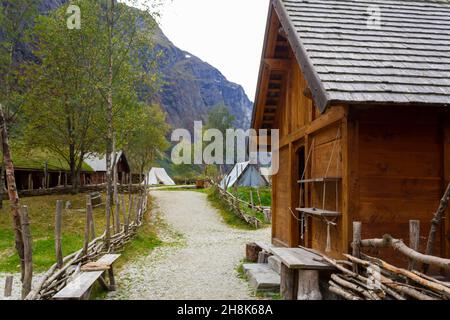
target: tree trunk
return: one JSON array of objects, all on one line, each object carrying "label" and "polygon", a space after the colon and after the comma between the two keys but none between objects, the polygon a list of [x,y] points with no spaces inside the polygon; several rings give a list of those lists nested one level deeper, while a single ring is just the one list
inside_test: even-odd
[{"label": "tree trunk", "polygon": [[70,171],[72,186],[72,193],[76,194],[77,176],[76,169],[75,149],[74,145],[72,143],[69,147],[69,161]]},{"label": "tree trunk", "polygon": [[19,198],[16,186],[15,178],[14,173],[14,167],[12,161],[12,157],[9,145],[8,135],[5,118],[3,110],[3,107],[0,103],[0,123],[4,163],[7,177],[8,191],[12,215],[14,231],[15,231],[15,246],[19,256],[21,263],[21,270],[22,276],[21,280],[23,280],[24,274],[24,245],[21,228],[21,220],[19,204]]},{"label": "tree trunk", "polygon": [[113,134],[114,136],[113,127],[113,44],[114,10],[115,0],[111,0],[111,5],[108,14],[108,30],[109,28],[108,37],[109,44],[108,61],[108,81],[107,104],[106,114],[108,126],[107,125],[106,146],[106,180],[107,185],[106,192],[106,230],[105,241],[106,247],[109,247],[110,241],[111,208],[112,187],[111,160],[111,156],[113,149]]},{"label": "tree trunk", "polygon": [[4,177],[5,173],[5,167],[3,166],[1,166],[0,173],[0,209],[3,209],[4,191],[5,191],[5,181]]}]

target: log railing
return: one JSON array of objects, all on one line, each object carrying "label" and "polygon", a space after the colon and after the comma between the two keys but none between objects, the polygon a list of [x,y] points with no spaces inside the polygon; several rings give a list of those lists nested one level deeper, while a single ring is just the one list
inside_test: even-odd
[{"label": "log railing", "polygon": [[263,226],[263,222],[257,218],[253,216],[247,214],[241,209],[241,205],[247,206],[251,208],[250,204],[240,199],[226,190],[225,190],[218,185],[214,183],[214,187],[221,196],[223,200],[227,203],[230,209],[235,214],[241,219],[247,223],[255,228],[259,228]]},{"label": "log railing", "polygon": [[[418,251],[419,222],[415,220],[410,222],[410,248],[401,240],[393,238],[390,234],[380,239],[361,239],[361,222],[353,222],[353,255],[343,254],[348,260],[335,260],[328,257],[323,257],[324,260],[336,267],[339,272],[332,275],[329,288],[331,292],[345,299],[354,300],[376,300],[387,299],[404,300],[408,299],[427,300],[450,300],[450,283],[441,281],[413,269],[423,265],[432,266],[442,271],[450,271],[450,259],[423,254]],[[363,253],[363,248],[392,248],[409,259],[408,269],[400,268],[378,258],[372,257]]]}]

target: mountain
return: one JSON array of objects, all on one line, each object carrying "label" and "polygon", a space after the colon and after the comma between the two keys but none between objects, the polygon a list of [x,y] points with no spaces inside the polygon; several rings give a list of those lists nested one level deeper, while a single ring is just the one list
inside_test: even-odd
[{"label": "mountain", "polygon": [[160,98],[160,103],[168,115],[169,122],[176,127],[192,128],[194,120],[206,120],[208,112],[211,108],[220,104],[227,106],[236,119],[235,125],[240,128],[249,128],[253,104],[248,98],[241,86],[227,80],[217,69],[190,53],[177,48],[158,27],[155,33],[155,50],[164,52],[163,59],[158,66],[165,81]]},{"label": "mountain", "polygon": [[[250,126],[251,116],[253,105],[240,85],[228,81],[217,69],[193,55],[175,46],[164,34],[159,27],[154,30],[155,52],[162,51],[164,56],[159,60],[159,69],[165,81],[157,100],[167,114],[168,122],[175,128],[181,128],[192,129],[194,120],[201,120],[206,121],[209,109],[221,104],[227,106],[236,119],[235,123],[236,127],[245,129]],[[67,0],[43,0],[41,7],[41,12],[47,12],[67,2]],[[148,58],[153,59],[153,55]]]}]

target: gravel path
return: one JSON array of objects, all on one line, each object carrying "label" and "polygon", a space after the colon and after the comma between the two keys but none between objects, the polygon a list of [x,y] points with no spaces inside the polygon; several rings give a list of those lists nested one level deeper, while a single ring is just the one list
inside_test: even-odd
[{"label": "gravel path", "polygon": [[245,243],[252,241],[263,241],[268,242],[270,238],[270,228],[253,231],[238,230],[227,226],[222,220],[219,214],[208,202],[205,194],[188,191],[155,191],[151,193],[156,201],[155,218],[164,221],[157,223],[159,236],[164,241],[165,245],[156,249],[147,256],[139,259],[125,266],[117,277],[119,287],[117,291],[109,294],[107,299],[148,299],[152,300],[165,299],[169,300],[186,299],[207,299],[216,300],[239,299],[252,299],[251,293],[246,282],[237,277],[235,269],[245,254]]}]

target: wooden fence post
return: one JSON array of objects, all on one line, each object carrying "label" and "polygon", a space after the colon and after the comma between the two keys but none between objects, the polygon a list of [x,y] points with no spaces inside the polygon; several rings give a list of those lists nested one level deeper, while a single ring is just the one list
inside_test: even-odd
[{"label": "wooden fence post", "polygon": [[127,228],[127,233],[128,233],[130,221],[132,220],[132,215],[134,204],[133,206],[134,199],[133,195],[130,192],[129,198],[129,202],[128,215],[126,224]]},{"label": "wooden fence post", "polygon": [[262,207],[262,204],[261,197],[259,192],[259,188],[256,188],[256,191],[259,203],[259,206]]},{"label": "wooden fence post", "polygon": [[93,211],[92,200],[90,195],[87,195],[87,208],[86,206],[87,212],[87,216],[89,220],[89,232],[91,239],[89,240],[93,240],[96,238],[95,231],[95,224],[93,215]]},{"label": "wooden fence post", "polygon": [[126,235],[128,231],[128,223],[126,210],[125,203],[125,196],[126,195],[122,194],[121,198],[123,218],[124,224],[124,229]]},{"label": "wooden fence post", "polygon": [[62,268],[63,264],[62,240],[62,221],[63,205],[63,201],[59,199],[56,203],[55,225],[55,243],[56,261],[58,268]]},{"label": "wooden fence post", "polygon": [[[352,255],[357,258],[360,258],[361,238],[361,233],[362,223],[360,222],[353,222],[353,230]],[[353,271],[358,274],[358,266],[355,262],[353,265]]]},{"label": "wooden fence post", "polygon": [[253,193],[251,189],[250,192],[250,201],[251,207],[253,210],[254,206]]},{"label": "wooden fence post", "polygon": [[83,252],[83,256],[86,256],[88,252],[88,248],[90,240],[91,217],[92,211],[92,205],[91,203],[87,203],[86,206],[86,215],[85,228],[84,237]]},{"label": "wooden fence post", "polygon": [[[418,220],[410,220],[409,223],[409,244],[410,248],[418,252],[419,252],[420,238],[420,221]],[[416,265],[414,261],[415,260],[409,259],[408,269],[410,270],[414,270]]]},{"label": "wooden fence post", "polygon": [[33,268],[32,257],[32,241],[30,229],[29,225],[28,208],[27,206],[23,206],[21,212],[21,221],[22,231],[24,246],[24,276],[22,286],[22,300],[30,293],[32,285]]},{"label": "wooden fence post", "polygon": [[4,293],[4,297],[10,297],[12,295],[13,277],[12,275],[8,275],[5,279],[5,286]]}]

